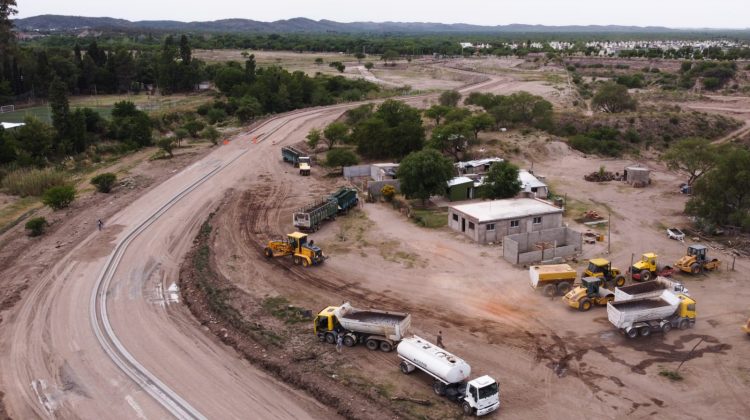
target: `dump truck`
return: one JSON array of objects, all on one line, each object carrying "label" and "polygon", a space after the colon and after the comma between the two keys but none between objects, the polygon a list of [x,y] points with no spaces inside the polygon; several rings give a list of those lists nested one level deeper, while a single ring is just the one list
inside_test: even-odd
[{"label": "dump truck", "polygon": [[309,156],[303,152],[293,147],[289,146],[283,146],[281,149],[282,154],[282,158],[284,162],[291,162],[295,168],[300,168],[300,175],[309,175],[310,173],[311,160]]},{"label": "dump truck", "polygon": [[314,320],[314,331],[320,340],[332,344],[336,343],[337,338],[342,335],[343,344],[349,348],[359,343],[364,343],[369,350],[380,350],[389,353],[394,347],[407,333],[411,323],[411,315],[406,313],[386,311],[371,309],[358,309],[353,307],[347,302],[339,306],[330,306],[320,311]]},{"label": "dump truck", "polygon": [[628,271],[631,275],[632,279],[639,281],[649,281],[658,276],[665,277],[671,276],[675,271],[673,267],[667,266],[661,266],[657,264],[657,256],[654,252],[643,253],[640,260],[629,267]]},{"label": "dump truck", "polygon": [[684,272],[694,274],[698,274],[704,271],[712,271],[720,268],[721,261],[716,258],[709,260],[707,254],[707,247],[700,244],[694,244],[687,247],[687,255],[680,258],[675,264],[676,268]]},{"label": "dump truck", "polygon": [[654,332],[660,331],[667,334],[672,328],[686,329],[693,326],[696,320],[696,301],[683,294],[676,294],[665,289],[658,297],[651,297],[609,302],[607,306],[608,318],[613,325],[630,338],[634,338],[638,336],[647,336]]},{"label": "dump truck", "polygon": [[530,266],[529,271],[531,287],[535,289],[541,289],[545,295],[551,297],[557,295],[565,295],[571,288],[577,277],[577,272],[567,264],[555,264],[549,265]]},{"label": "dump truck", "polygon": [[613,268],[610,261],[602,258],[595,258],[590,260],[587,268],[584,272],[583,277],[599,277],[604,279],[604,285],[609,288],[620,287],[625,284],[625,277],[623,276],[618,268]]},{"label": "dump truck", "polygon": [[471,372],[471,368],[469,364],[456,356],[418,336],[412,336],[402,340],[396,349],[400,360],[400,370],[405,374],[409,374],[418,369],[433,378],[433,390],[435,394],[446,397],[461,404],[464,414],[481,416],[492,412],[500,408],[499,386],[496,380],[486,375],[467,381]]},{"label": "dump truck", "polygon": [[312,232],[317,231],[325,220],[331,219],[335,219],[338,212],[338,203],[336,199],[331,197],[325,197],[295,211],[292,218],[293,225],[300,230]]},{"label": "dump truck", "polygon": [[681,283],[662,277],[658,277],[654,280],[645,282],[616,288],[614,293],[615,295],[615,301],[621,301],[639,298],[658,297],[665,289],[672,292],[679,293],[689,296],[688,289]]},{"label": "dump truck", "polygon": [[270,240],[264,250],[264,254],[266,258],[272,258],[293,255],[293,261],[295,265],[301,265],[305,267],[322,264],[327,258],[319,247],[315,245],[312,240],[308,243],[308,235],[300,232],[294,232],[287,235],[286,240]]},{"label": "dump truck", "polygon": [[347,187],[343,187],[331,195],[332,198],[336,200],[338,208],[338,213],[347,213],[351,208],[355,208],[358,203],[358,196],[356,188]]},{"label": "dump truck", "polygon": [[610,290],[603,287],[604,279],[595,277],[584,277],[580,284],[566,294],[561,300],[573,308],[583,312],[588,311],[593,305],[604,306],[609,302],[615,300],[615,294]]}]

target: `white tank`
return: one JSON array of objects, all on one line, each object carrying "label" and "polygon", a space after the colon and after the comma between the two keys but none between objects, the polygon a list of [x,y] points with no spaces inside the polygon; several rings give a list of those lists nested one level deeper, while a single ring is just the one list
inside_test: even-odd
[{"label": "white tank", "polygon": [[470,365],[463,360],[439,347],[417,336],[404,338],[397,347],[399,357],[414,365],[420,369],[448,384],[463,382],[469,377],[471,370]]}]

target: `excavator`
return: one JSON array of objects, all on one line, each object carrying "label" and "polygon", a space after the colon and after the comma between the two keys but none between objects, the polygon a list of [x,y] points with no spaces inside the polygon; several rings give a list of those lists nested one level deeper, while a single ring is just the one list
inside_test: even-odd
[{"label": "excavator", "polygon": [[708,259],[707,254],[707,247],[704,245],[698,244],[694,244],[687,247],[687,255],[680,258],[675,264],[676,268],[684,272],[694,274],[698,274],[704,271],[712,271],[720,268],[721,261],[715,258],[711,260]]},{"label": "excavator", "polygon": [[308,235],[300,232],[294,232],[287,235],[286,240],[281,240],[269,241],[267,245],[264,249],[264,254],[266,258],[282,257],[292,255],[294,264],[305,267],[322,264],[327,258],[319,247],[314,245],[313,241],[307,242]]},{"label": "excavator", "polygon": [[600,277],[583,277],[579,285],[570,291],[562,298],[564,302],[573,308],[583,312],[590,310],[593,305],[606,306],[608,302],[613,301],[615,296],[613,292],[603,287],[604,279]]}]

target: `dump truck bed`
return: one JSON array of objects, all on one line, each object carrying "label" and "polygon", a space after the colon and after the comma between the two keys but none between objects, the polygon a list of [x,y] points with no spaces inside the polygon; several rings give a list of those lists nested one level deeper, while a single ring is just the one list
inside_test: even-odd
[{"label": "dump truck bed", "polygon": [[343,305],[336,311],[336,317],[341,325],[348,330],[361,333],[384,336],[392,340],[397,341],[401,340],[408,331],[410,326],[411,318],[410,314],[398,312],[393,312],[370,309],[357,309],[347,305]]},{"label": "dump truck bed", "polygon": [[566,281],[573,283],[577,276],[577,272],[569,264],[556,264],[552,265],[546,265],[530,266],[529,271],[531,286],[536,288],[549,282]]},{"label": "dump truck bed", "polygon": [[620,301],[608,302],[607,307],[608,319],[616,328],[626,328],[632,326],[633,323],[645,321],[655,321],[665,319],[674,314],[679,306],[680,300],[677,296],[668,290],[664,290],[659,296],[655,297],[639,298]]},{"label": "dump truck bed", "polygon": [[687,291],[681,284],[663,277],[657,277],[656,280],[615,288],[615,301],[622,301],[640,298],[657,297],[661,295],[664,290],[668,290],[674,292],[686,293]]}]

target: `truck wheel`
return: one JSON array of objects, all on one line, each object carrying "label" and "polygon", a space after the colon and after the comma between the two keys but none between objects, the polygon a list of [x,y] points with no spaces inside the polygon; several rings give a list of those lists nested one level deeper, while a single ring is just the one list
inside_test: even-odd
[{"label": "truck wheel", "polygon": [[410,369],[410,367],[408,363],[404,361],[403,360],[400,364],[400,369],[403,374],[410,374],[413,370],[414,369]]},{"label": "truck wheel", "polygon": [[444,396],[446,392],[446,385],[441,382],[437,380],[436,379],[433,383],[433,390],[435,394],[440,396]]},{"label": "truck wheel", "polygon": [[469,403],[465,401],[462,404],[462,408],[464,415],[469,416],[471,416],[473,413],[473,409]]},{"label": "truck wheel", "polygon": [[554,297],[557,292],[556,286],[552,284],[548,284],[544,286],[543,291],[544,295],[550,297]]},{"label": "truck wheel", "polygon": [[331,332],[329,332],[325,334],[325,341],[329,344],[333,344],[336,342],[336,338],[334,334]]},{"label": "truck wheel", "polygon": [[378,341],[373,339],[370,339],[365,342],[366,346],[369,350],[374,351],[378,349],[379,345]]},{"label": "truck wheel", "polygon": [[640,335],[640,336],[645,337],[649,336],[651,332],[651,331],[650,327],[646,326],[642,327],[640,327],[638,331]]},{"label": "truck wheel", "polygon": [[264,250],[264,254],[266,258],[272,258],[273,256],[273,252],[271,248],[267,247]]},{"label": "truck wheel", "polygon": [[678,327],[681,330],[685,330],[689,328],[689,321],[686,319],[684,319],[679,322]]},{"label": "truck wheel", "polygon": [[636,338],[638,335],[638,331],[636,328],[632,328],[628,330],[627,329],[626,334],[627,336],[632,339]]},{"label": "truck wheel", "polygon": [[699,274],[701,270],[700,269],[700,265],[696,263],[695,263],[691,265],[691,273],[694,274]]},{"label": "truck wheel", "polygon": [[301,260],[302,266],[306,268],[310,266],[310,264],[307,259],[303,258]]},{"label": "truck wheel", "polygon": [[652,274],[650,271],[646,270],[642,270],[640,274],[640,279],[643,281],[647,281],[651,280],[651,276]]},{"label": "truck wheel", "polygon": [[665,335],[666,334],[672,329],[672,326],[670,322],[667,322],[662,325],[662,331]]},{"label": "truck wheel", "polygon": [[617,287],[621,287],[625,285],[625,277],[621,275],[619,275],[615,277],[615,284]]},{"label": "truck wheel", "polygon": [[558,294],[563,295],[563,296],[569,292],[571,288],[571,286],[569,282],[562,282],[557,285],[557,290]]},{"label": "truck wheel", "polygon": [[584,298],[579,304],[579,311],[585,312],[591,309],[592,303],[590,299],[586,298]]},{"label": "truck wheel", "polygon": [[295,256],[294,255],[293,260],[294,265],[299,265],[301,261],[300,257]]},{"label": "truck wheel", "polygon": [[380,350],[387,353],[388,352],[392,351],[392,346],[390,342],[386,341],[381,341],[379,344],[379,346]]},{"label": "truck wheel", "polygon": [[348,335],[343,338],[343,344],[347,347],[353,347],[356,343],[356,341],[352,336]]}]

